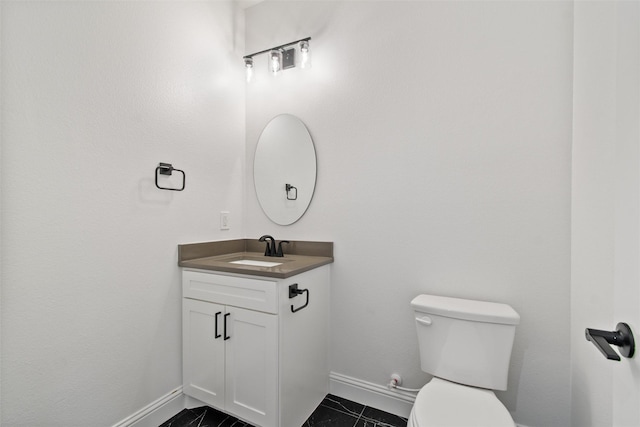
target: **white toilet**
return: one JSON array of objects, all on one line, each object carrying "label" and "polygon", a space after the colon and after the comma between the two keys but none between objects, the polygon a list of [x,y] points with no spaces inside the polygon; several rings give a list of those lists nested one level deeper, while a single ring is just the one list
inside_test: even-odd
[{"label": "white toilet", "polygon": [[420,295],[411,301],[415,316],[422,370],[434,376],[418,393],[408,421],[408,427],[515,427],[514,422],[508,411],[491,390],[506,390],[509,364],[516,326],[521,316],[511,307],[504,304],[428,295]]}]

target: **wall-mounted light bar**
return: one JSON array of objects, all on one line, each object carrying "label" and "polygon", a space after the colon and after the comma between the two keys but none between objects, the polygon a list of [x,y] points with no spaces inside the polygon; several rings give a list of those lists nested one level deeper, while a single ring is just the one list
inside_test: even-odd
[{"label": "wall-mounted light bar", "polygon": [[279,74],[283,70],[296,67],[296,50],[295,45],[299,45],[300,53],[300,68],[309,68],[311,65],[311,60],[309,44],[311,37],[305,38],[250,54],[243,57],[246,73],[247,83],[252,80],[254,64],[253,57],[265,53],[269,53],[268,68],[271,73],[275,75]]}]

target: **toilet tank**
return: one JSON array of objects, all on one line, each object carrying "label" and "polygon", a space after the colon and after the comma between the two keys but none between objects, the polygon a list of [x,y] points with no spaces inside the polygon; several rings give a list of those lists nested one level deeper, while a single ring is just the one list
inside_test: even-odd
[{"label": "toilet tank", "polygon": [[494,390],[506,390],[509,365],[516,326],[521,318],[513,308],[505,304],[429,295],[419,295],[411,301],[415,316],[422,370],[434,376],[462,384]]}]

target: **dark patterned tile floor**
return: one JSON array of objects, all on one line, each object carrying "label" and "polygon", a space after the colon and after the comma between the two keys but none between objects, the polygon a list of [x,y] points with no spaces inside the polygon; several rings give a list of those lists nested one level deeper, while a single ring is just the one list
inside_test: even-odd
[{"label": "dark patterned tile floor", "polygon": [[[301,427],[406,427],[407,419],[333,395],[327,395],[318,407]],[[160,427],[254,427],[246,423],[209,407],[202,407],[183,410],[170,419],[163,423]]]},{"label": "dark patterned tile floor", "polygon": [[170,419],[163,423],[160,427],[253,427],[248,424],[228,415],[209,407],[204,406],[197,408],[183,410]]}]

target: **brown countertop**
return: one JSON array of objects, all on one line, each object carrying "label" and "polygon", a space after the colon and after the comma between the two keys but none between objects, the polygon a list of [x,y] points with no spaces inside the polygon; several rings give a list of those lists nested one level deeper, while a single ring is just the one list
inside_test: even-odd
[{"label": "brown countertop", "polygon": [[[179,245],[178,265],[182,267],[275,278],[286,278],[333,262],[333,242],[326,242],[290,241],[290,243],[284,246],[285,257],[270,257],[264,256],[265,243],[260,242],[256,239],[240,239],[236,240]],[[243,259],[281,263],[280,265],[269,267],[235,264],[230,262]]]}]

